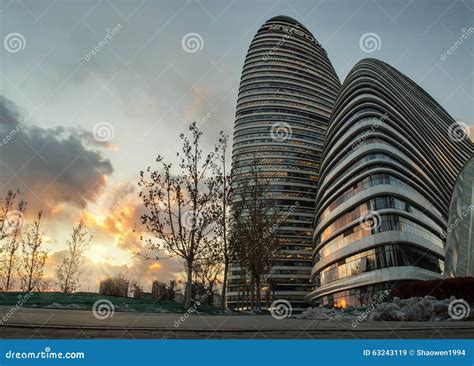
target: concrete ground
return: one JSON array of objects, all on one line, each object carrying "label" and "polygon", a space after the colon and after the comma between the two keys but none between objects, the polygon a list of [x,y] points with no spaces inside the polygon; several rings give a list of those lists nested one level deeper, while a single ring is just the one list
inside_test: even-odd
[{"label": "concrete ground", "polygon": [[0,306],[0,321],[3,317],[3,323],[0,327],[0,338],[28,339],[93,338],[131,338],[208,339],[331,339],[375,339],[379,338],[396,339],[402,338],[465,339],[474,338],[474,321],[424,322],[381,322],[365,321],[355,325],[350,321],[311,320],[290,318],[279,320],[273,318],[269,315],[192,315],[184,319],[183,314],[145,313],[116,312],[105,319],[97,319],[92,311],[27,308],[14,309],[8,306]]}]

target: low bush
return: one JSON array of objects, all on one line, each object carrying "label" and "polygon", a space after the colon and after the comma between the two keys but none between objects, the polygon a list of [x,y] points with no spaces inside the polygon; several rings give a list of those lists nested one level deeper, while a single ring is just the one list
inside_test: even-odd
[{"label": "low bush", "polygon": [[425,281],[411,281],[401,284],[391,292],[392,297],[397,297],[404,299],[412,297],[417,297],[432,296],[440,300],[449,298],[454,295],[458,299],[463,299],[470,303],[474,303],[474,277],[465,277],[461,278],[454,278]]}]

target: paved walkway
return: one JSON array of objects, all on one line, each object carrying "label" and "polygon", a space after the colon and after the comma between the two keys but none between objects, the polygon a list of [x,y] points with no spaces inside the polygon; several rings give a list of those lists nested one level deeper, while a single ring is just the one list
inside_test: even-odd
[{"label": "paved walkway", "polygon": [[148,338],[187,339],[191,338],[262,339],[335,339],[344,338],[348,339],[405,338],[474,338],[474,321],[426,322],[378,322],[366,321],[354,326],[351,321],[333,321],[300,319],[290,318],[278,320],[268,315],[251,316],[241,315],[192,315],[186,318],[183,314],[149,313],[144,314],[127,312],[104,313],[105,319],[97,319],[92,311],[26,308],[21,308],[14,311],[9,306],[0,306],[0,316],[5,319],[0,328],[0,338]]}]

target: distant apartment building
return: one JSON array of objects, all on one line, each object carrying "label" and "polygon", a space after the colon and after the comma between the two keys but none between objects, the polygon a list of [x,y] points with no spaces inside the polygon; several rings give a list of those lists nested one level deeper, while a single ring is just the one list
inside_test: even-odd
[{"label": "distant apartment building", "polygon": [[152,297],[156,299],[161,299],[166,296],[165,295],[167,290],[167,286],[166,283],[158,281],[153,281],[152,286]]},{"label": "distant apartment building", "polygon": [[100,282],[99,294],[104,295],[119,296],[124,297],[128,297],[129,288],[130,282],[124,278],[120,277],[110,277]]}]

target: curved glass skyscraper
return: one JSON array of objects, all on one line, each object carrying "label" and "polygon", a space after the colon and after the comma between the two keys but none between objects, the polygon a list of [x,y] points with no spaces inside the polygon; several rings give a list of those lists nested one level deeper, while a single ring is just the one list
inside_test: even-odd
[{"label": "curved glass skyscraper", "polygon": [[[285,221],[279,225],[277,234],[282,253],[267,276],[267,280],[262,293],[267,295],[265,300],[284,299],[290,301],[295,309],[302,308],[311,285],[309,281],[312,264],[312,233],[317,183],[319,178],[320,161],[329,117],[340,87],[340,83],[325,51],[306,28],[293,19],[285,16],[278,16],[269,20],[259,29],[250,46],[245,61],[241,79],[235,120],[233,154],[234,181],[237,185],[248,178],[249,166],[256,160],[260,174],[268,184],[272,206],[287,214]],[[228,307],[233,308],[240,306],[239,297],[246,290],[241,287],[239,266],[235,264],[230,268],[227,298]],[[238,196],[233,204],[238,204]]]},{"label": "curved glass skyscraper", "polygon": [[434,279],[441,276],[445,251],[443,233],[447,227],[449,204],[453,187],[459,173],[474,150],[469,139],[458,139],[458,125],[440,105],[410,79],[383,62],[370,58],[359,62],[351,71],[344,82],[331,116],[326,139],[317,197],[314,237],[314,267],[311,274],[316,288],[306,297],[309,301],[331,306],[364,306],[401,281],[419,279]]},{"label": "curved glass skyscraper", "polygon": [[470,277],[474,276],[474,156],[466,165],[457,180],[452,197],[450,206],[448,226],[445,234],[446,238],[446,260],[445,273],[446,277]]}]

